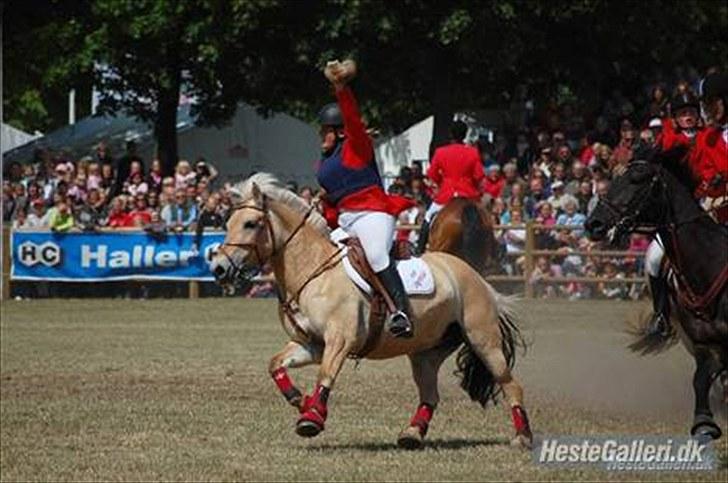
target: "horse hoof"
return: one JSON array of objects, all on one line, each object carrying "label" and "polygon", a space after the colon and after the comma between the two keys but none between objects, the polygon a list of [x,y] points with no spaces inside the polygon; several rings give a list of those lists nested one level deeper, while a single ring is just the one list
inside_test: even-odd
[{"label": "horse hoof", "polygon": [[691,435],[698,439],[700,441],[704,443],[719,439],[722,434],[720,427],[715,422],[710,419],[700,419],[702,420],[697,420],[691,429]]},{"label": "horse hoof", "polygon": [[317,436],[322,430],[323,432],[323,427],[317,423],[313,421],[305,420],[299,420],[296,426],[296,432],[299,436],[309,438]]},{"label": "horse hoof", "polygon": [[399,436],[397,441],[398,447],[408,450],[414,450],[421,449],[424,445],[424,439],[421,434],[419,428],[414,426],[410,426],[401,432]]},{"label": "horse hoof", "polygon": [[532,449],[533,445],[533,438],[531,434],[525,434],[521,433],[516,435],[510,442],[512,447],[514,447],[528,450]]}]

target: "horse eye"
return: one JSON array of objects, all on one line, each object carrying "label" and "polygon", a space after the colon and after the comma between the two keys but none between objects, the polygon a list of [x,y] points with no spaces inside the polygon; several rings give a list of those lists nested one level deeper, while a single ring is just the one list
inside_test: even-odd
[{"label": "horse eye", "polygon": [[244,228],[247,229],[255,229],[258,227],[258,223],[255,221],[246,221],[244,224]]}]

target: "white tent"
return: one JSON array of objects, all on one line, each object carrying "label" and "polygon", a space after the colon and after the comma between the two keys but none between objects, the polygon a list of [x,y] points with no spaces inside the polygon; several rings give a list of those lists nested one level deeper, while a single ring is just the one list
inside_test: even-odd
[{"label": "white tent", "polygon": [[27,143],[37,138],[42,137],[42,133],[30,134],[3,122],[1,126],[0,139],[1,152],[4,153],[14,148]]},{"label": "white tent", "polygon": [[412,126],[400,134],[378,143],[375,149],[378,162],[382,176],[386,178],[394,178],[399,172],[401,167],[410,165],[412,161],[419,160],[426,166],[429,156],[429,149],[433,133],[434,118],[431,116]]}]

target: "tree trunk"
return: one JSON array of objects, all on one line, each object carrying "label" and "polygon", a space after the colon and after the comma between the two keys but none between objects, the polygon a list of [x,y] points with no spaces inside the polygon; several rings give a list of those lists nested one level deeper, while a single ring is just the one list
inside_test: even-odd
[{"label": "tree trunk", "polygon": [[173,176],[178,159],[177,128],[177,111],[179,102],[180,90],[180,74],[179,69],[169,68],[169,75],[173,79],[169,88],[160,91],[158,99],[158,106],[154,129],[154,133],[157,144],[157,155],[160,161],[164,176]]},{"label": "tree trunk", "polygon": [[453,118],[453,97],[452,93],[453,85],[453,78],[452,69],[448,67],[449,62],[444,54],[441,59],[445,64],[437,64],[442,67],[433,73],[436,80],[433,86],[433,91],[430,96],[433,100],[433,134],[429,150],[431,159],[436,148],[446,144],[450,139],[449,131]]}]

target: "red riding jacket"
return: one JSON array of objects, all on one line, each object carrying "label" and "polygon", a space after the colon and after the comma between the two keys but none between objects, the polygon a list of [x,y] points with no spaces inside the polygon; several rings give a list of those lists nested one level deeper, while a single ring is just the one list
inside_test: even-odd
[{"label": "red riding jacket", "polygon": [[460,197],[472,199],[478,199],[481,195],[479,187],[481,182],[485,177],[479,153],[476,148],[460,143],[454,143],[436,149],[432,162],[426,175],[440,187],[434,200],[437,204],[445,205],[452,197]]}]

